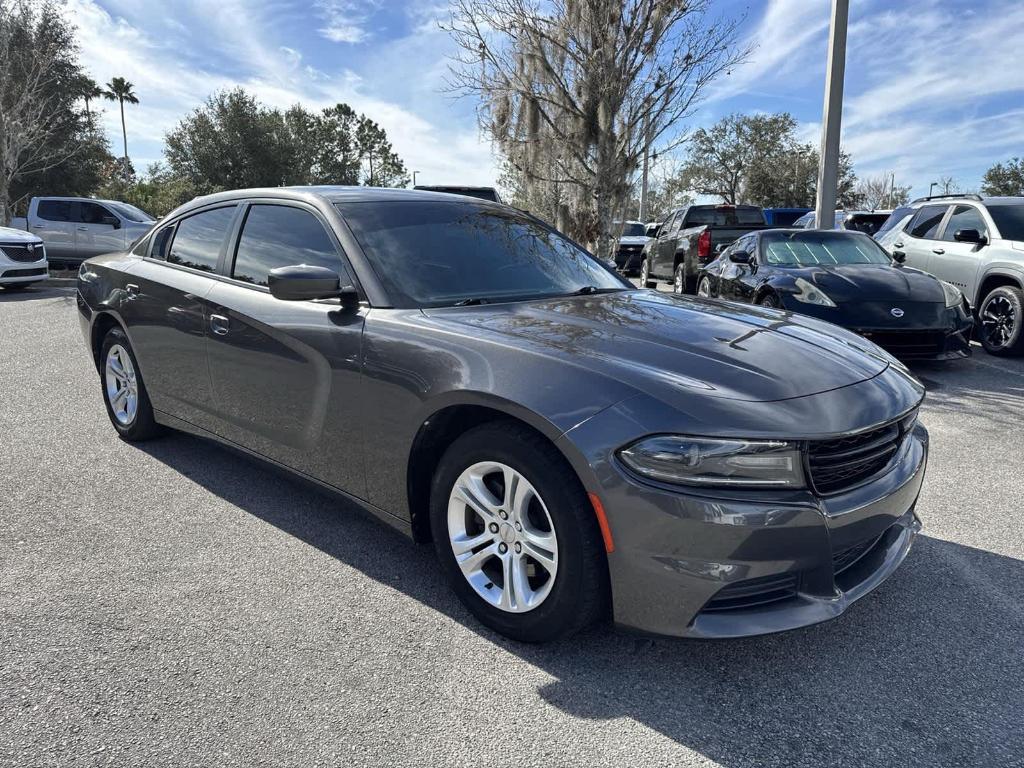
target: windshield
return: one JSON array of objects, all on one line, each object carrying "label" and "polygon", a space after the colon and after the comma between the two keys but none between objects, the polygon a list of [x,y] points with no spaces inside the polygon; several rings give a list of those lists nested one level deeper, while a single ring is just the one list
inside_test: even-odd
[{"label": "windshield", "polygon": [[788,233],[768,233],[761,238],[762,251],[767,264],[780,267],[800,267],[818,265],[891,264],[890,256],[873,240],[863,234],[813,230]]},{"label": "windshield", "polygon": [[876,233],[889,217],[889,213],[867,213],[863,214],[852,214],[847,218],[845,228],[848,230],[859,231],[871,235]]},{"label": "windshield", "polygon": [[105,204],[112,208],[123,217],[133,222],[146,223],[156,221],[153,216],[130,204],[119,202],[105,202]]},{"label": "windshield", "polygon": [[463,202],[415,201],[341,203],[337,206],[397,306],[442,306],[468,302],[490,303],[574,294],[581,290],[624,290],[632,287],[587,253],[556,232],[516,210]]},{"label": "windshield", "polygon": [[1001,237],[1007,240],[1024,241],[1024,204],[1012,204],[988,205],[988,210],[998,229]]},{"label": "windshield", "polygon": [[765,224],[764,214],[761,208],[751,207],[711,206],[692,206],[687,211],[685,221],[687,227],[696,225],[707,224],[719,226],[732,226]]},{"label": "windshield", "polygon": [[899,207],[893,211],[891,215],[881,225],[875,234],[879,235],[891,229],[898,224],[902,223],[907,219],[915,212],[913,208],[907,207]]},{"label": "windshield", "polygon": [[641,237],[645,236],[645,226],[641,223],[634,223],[628,222],[622,225],[622,230],[621,237]]}]

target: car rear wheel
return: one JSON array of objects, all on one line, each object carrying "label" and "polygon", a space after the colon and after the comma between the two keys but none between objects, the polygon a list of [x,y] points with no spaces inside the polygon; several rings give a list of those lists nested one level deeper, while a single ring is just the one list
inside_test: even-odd
[{"label": "car rear wheel", "polygon": [[685,265],[681,263],[676,266],[674,274],[673,285],[673,292],[678,295],[683,295],[685,292],[686,284]]},{"label": "car rear wheel", "polygon": [[136,360],[127,337],[121,328],[113,328],[105,335],[101,350],[101,382],[105,405],[111,422],[123,439],[131,442],[147,440],[161,433],[161,427],[156,423],[146,389]]},{"label": "car rear wheel", "polygon": [[1015,356],[1024,354],[1024,292],[1014,286],[1000,286],[989,292],[982,302],[978,315],[980,321],[979,338],[986,351],[990,354],[1001,356]]},{"label": "car rear wheel", "polygon": [[711,298],[711,286],[709,277],[705,276],[700,279],[697,291],[697,295],[706,298]]},{"label": "car rear wheel", "polygon": [[595,621],[606,608],[607,568],[594,512],[576,476],[560,453],[540,436],[517,423],[501,421],[474,428],[457,439],[444,454],[433,479],[430,510],[433,539],[443,570],[460,600],[486,626],[513,639],[526,642],[543,642],[570,635]]},{"label": "car rear wheel", "polygon": [[656,288],[656,283],[650,279],[649,259],[645,258],[641,261],[640,278],[641,287],[646,288]]}]

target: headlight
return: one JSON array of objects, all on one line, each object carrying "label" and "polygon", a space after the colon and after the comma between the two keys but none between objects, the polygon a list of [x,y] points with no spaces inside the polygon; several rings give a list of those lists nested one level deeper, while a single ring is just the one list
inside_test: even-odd
[{"label": "headlight", "polygon": [[796,444],[789,442],[707,438],[678,435],[662,435],[642,439],[619,451],[617,456],[631,469],[642,476],[665,482],[685,485],[764,488],[800,488],[805,486],[801,451]]},{"label": "headlight", "polygon": [[946,307],[951,308],[959,306],[963,303],[963,294],[958,288],[947,282],[940,280],[941,285],[944,293]]},{"label": "headlight", "polygon": [[793,294],[793,298],[801,302],[828,307],[836,307],[836,304],[825,294],[819,289],[809,282],[802,278],[796,278],[795,282],[798,292]]}]

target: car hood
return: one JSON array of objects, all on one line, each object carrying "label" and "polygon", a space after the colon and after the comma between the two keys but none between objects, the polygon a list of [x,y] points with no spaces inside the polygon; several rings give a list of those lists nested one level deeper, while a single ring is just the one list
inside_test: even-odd
[{"label": "car hood", "polygon": [[38,243],[43,241],[39,237],[29,232],[23,230],[5,227],[0,227],[0,243],[5,243],[9,244],[16,243]]},{"label": "car hood", "polygon": [[639,391],[668,400],[682,393],[757,402],[777,401],[810,395],[854,384],[875,377],[889,366],[892,358],[852,333],[815,319],[748,306],[647,291],[626,291],[610,294],[542,300],[528,302],[425,310],[425,314],[434,322],[505,346],[564,359],[568,363],[602,373]]},{"label": "car hood", "polygon": [[800,277],[812,283],[837,303],[881,301],[928,302],[945,302],[944,293],[938,280],[930,274],[911,268],[898,266],[860,265],[816,266],[799,269],[785,269],[786,274],[794,279]]},{"label": "car hood", "polygon": [[647,243],[650,238],[643,236],[624,236],[619,239],[619,244],[625,246],[643,245]]}]

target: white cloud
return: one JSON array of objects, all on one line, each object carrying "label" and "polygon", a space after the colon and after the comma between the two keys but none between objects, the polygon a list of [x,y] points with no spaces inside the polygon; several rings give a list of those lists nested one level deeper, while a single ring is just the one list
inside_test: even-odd
[{"label": "white cloud", "polygon": [[[488,144],[478,138],[475,124],[436,92],[443,55],[423,47],[417,39],[398,40],[381,47],[380,63],[375,63],[372,81],[345,67],[326,72],[309,65],[300,40],[279,40],[274,32],[281,19],[245,0],[219,0],[215,9],[196,0],[176,4],[172,15],[161,0],[115,0],[110,13],[93,0],[68,0],[67,15],[78,26],[82,63],[95,79],[104,82],[117,75],[132,80],[141,103],[125,109],[130,157],[139,171],[162,156],[164,135],[213,92],[239,85],[274,107],[287,107],[299,101],[310,108],[321,108],[343,101],[377,121],[386,131],[395,149],[423,183],[493,184],[496,177],[494,157]],[[115,149],[120,146],[120,115],[108,107],[102,124]],[[396,51],[417,51],[417,58],[394,59]]]},{"label": "white cloud", "polygon": [[365,3],[359,4],[350,0],[319,0],[317,6],[325,20],[325,25],[317,30],[324,38],[337,43],[361,43],[368,39],[370,35],[364,26],[369,15]]}]

